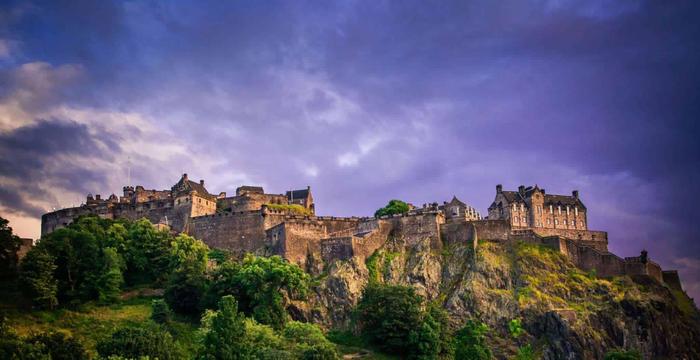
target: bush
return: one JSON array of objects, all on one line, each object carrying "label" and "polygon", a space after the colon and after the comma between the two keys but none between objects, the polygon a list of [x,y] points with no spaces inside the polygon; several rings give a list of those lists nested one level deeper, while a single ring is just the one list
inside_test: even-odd
[{"label": "bush", "polygon": [[379,209],[375,212],[374,216],[379,217],[388,215],[401,214],[406,213],[410,210],[409,205],[405,202],[399,200],[393,199],[395,200],[390,200],[386,206]]},{"label": "bush", "polygon": [[172,317],[172,313],[167,303],[162,299],[157,299],[152,301],[151,308],[152,308],[151,319],[155,322],[159,324],[166,324],[170,322]]},{"label": "bush", "polygon": [[316,325],[294,321],[287,323],[283,331],[283,336],[288,342],[294,346],[294,352],[298,358],[305,359],[332,360],[338,359],[338,355],[333,344],[325,337],[323,333]]},{"label": "bush", "polygon": [[618,350],[613,350],[607,353],[604,358],[606,360],[641,360],[642,357],[639,351],[635,350],[631,350],[617,349]]},{"label": "bush", "polygon": [[102,341],[97,344],[97,350],[100,356],[105,357],[114,356],[121,356],[127,358],[137,358],[145,356],[155,359],[163,360],[180,359],[184,357],[177,346],[170,334],[157,326],[151,326],[147,327],[125,327],[118,330],[112,334],[110,338]]},{"label": "bush", "polygon": [[26,340],[28,343],[36,345],[39,344],[44,347],[46,355],[49,355],[51,360],[72,360],[89,359],[88,355],[82,344],[76,339],[57,332],[50,332],[33,336]]},{"label": "bush", "polygon": [[485,340],[485,336],[488,331],[488,327],[482,323],[469,320],[462,329],[458,330],[455,336],[455,359],[482,360],[487,360],[493,358],[490,350],[486,345]]}]

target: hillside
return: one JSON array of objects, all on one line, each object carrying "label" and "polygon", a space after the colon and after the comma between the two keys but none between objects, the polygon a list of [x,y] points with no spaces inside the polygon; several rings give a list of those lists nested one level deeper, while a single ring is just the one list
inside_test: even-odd
[{"label": "hillside", "polygon": [[[327,328],[352,327],[353,321],[351,317],[353,306],[360,297],[364,286],[371,282],[410,285],[427,298],[438,302],[448,311],[451,324],[457,329],[469,319],[478,319],[489,326],[487,340],[497,358],[512,358],[520,345],[530,344],[543,359],[602,359],[606,353],[618,348],[633,349],[642,353],[645,359],[700,359],[700,317],[691,299],[684,292],[674,291],[654,280],[639,278],[636,283],[630,277],[598,278],[595,273],[585,273],[573,266],[566,257],[546,247],[521,243],[510,244],[502,242],[480,241],[476,252],[468,245],[452,245],[439,253],[431,252],[428,241],[407,247],[401,239],[391,239],[365,262],[355,257],[348,261],[335,261],[325,274],[319,276],[320,283],[315,289],[315,297],[307,303],[298,304],[294,310],[308,320],[322,322]],[[525,332],[515,342],[509,335],[509,322],[519,319]]]}]

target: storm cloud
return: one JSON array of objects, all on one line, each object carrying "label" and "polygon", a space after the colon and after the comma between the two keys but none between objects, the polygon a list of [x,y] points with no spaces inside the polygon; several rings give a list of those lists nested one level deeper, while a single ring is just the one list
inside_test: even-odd
[{"label": "storm cloud", "polygon": [[662,2],[556,1],[390,2],[322,1],[227,2],[15,1],[0,7],[0,210],[19,219],[34,219],[34,226],[17,228],[24,235],[37,236],[40,212],[81,202],[87,192],[118,193],[130,172],[132,181],[150,188],[168,188],[182,172],[205,179],[211,191],[232,191],[240,184],[260,184],[273,193],[311,184],[320,214],[368,215],[392,197],[418,203],[449,200],[453,194],[485,213],[500,182],[508,189],[535,183],[555,194],[578,189],[590,212],[589,227],[609,231],[610,248],[621,256],[637,255],[642,248],[666,268],[678,268],[691,296],[700,296],[700,210],[691,200],[700,180],[700,128],[700,67],[700,5],[695,1]]}]

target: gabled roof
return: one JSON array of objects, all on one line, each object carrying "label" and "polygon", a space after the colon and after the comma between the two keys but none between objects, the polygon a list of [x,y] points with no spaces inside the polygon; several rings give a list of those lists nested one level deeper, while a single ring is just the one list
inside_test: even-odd
[{"label": "gabled roof", "polygon": [[305,199],[308,197],[310,189],[308,187],[307,189],[297,190],[287,191],[286,194],[287,198],[291,200],[292,199]]},{"label": "gabled roof", "polygon": [[[544,194],[544,205],[561,205],[578,206],[585,209],[585,206],[579,198],[568,195],[564,195]],[[526,199],[531,197],[535,191],[541,191],[537,185],[534,187],[529,187],[525,188],[522,194],[518,191],[501,191],[508,203],[516,203],[525,202]],[[495,202],[490,206],[496,206]]]},{"label": "gabled roof", "polygon": [[453,199],[451,200],[449,204],[456,204],[461,207],[467,207],[467,205],[456,197],[457,196],[453,195]]},{"label": "gabled roof", "polygon": [[181,178],[172,188],[173,191],[184,192],[192,191],[196,193],[201,196],[206,197],[213,198],[211,197],[215,197],[209,193],[206,189],[203,184],[189,180],[185,173]]}]

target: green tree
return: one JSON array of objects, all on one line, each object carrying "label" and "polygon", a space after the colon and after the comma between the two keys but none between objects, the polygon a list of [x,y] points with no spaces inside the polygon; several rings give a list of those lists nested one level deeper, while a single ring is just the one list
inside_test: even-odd
[{"label": "green tree", "polygon": [[170,322],[172,317],[172,313],[167,303],[162,299],[156,299],[152,301],[151,307],[152,309],[151,315],[151,319],[155,322],[159,324],[166,324]]},{"label": "green tree", "polygon": [[193,264],[185,264],[174,271],[171,275],[165,290],[164,296],[167,303],[175,312],[188,315],[199,315],[201,311],[201,305],[206,288],[206,278],[204,273],[198,267]]},{"label": "green tree", "polygon": [[122,271],[124,267],[124,263],[121,257],[114,248],[108,247],[103,249],[103,261],[104,263],[98,286],[98,300],[102,302],[114,302],[119,298],[121,287],[124,281],[123,278]]},{"label": "green tree", "polygon": [[457,331],[455,338],[455,359],[460,360],[487,360],[492,358],[491,350],[487,346],[485,340],[485,336],[489,330],[487,325],[482,323],[471,320],[468,320],[464,327]]},{"label": "green tree", "polygon": [[171,268],[176,269],[182,266],[192,266],[194,271],[205,272],[208,259],[209,250],[208,246],[201,241],[189,236],[185,234],[180,234],[171,242],[170,257]]},{"label": "green tree", "polygon": [[247,359],[252,350],[245,340],[246,331],[244,314],[238,312],[238,305],[234,297],[229,295],[222,297],[219,303],[219,310],[215,312],[210,312],[202,319],[203,342],[202,359],[209,359],[232,360],[237,359]]},{"label": "green tree", "polygon": [[421,309],[423,300],[412,287],[393,285],[370,284],[365,288],[357,306],[357,312],[363,335],[372,343],[386,352],[404,355],[416,352],[407,344],[415,344],[418,337],[417,331],[421,328],[422,313]]},{"label": "green tree", "polygon": [[21,245],[21,241],[19,237],[13,234],[12,228],[8,226],[9,221],[1,217],[0,218],[0,278],[13,278],[16,276],[18,267],[18,258],[17,253]]},{"label": "green tree", "polygon": [[278,256],[266,257],[258,257],[248,254],[240,265],[229,262],[224,263],[214,275],[208,294],[206,303],[210,304],[219,297],[229,294],[235,296],[242,311],[254,317],[258,322],[280,328],[287,320],[284,301],[286,297],[296,299],[303,299],[308,291],[310,279],[309,275],[296,265],[288,262]]},{"label": "green tree", "polygon": [[152,359],[166,360],[175,359],[182,359],[184,356],[170,334],[158,326],[152,326],[138,327],[129,326],[120,329],[113,333],[110,338],[98,342],[97,347],[97,351],[101,357],[118,356],[137,359],[141,357],[148,357]]},{"label": "green tree", "polygon": [[316,325],[294,321],[291,321],[286,324],[283,330],[283,337],[292,345],[295,356],[301,359],[332,360],[338,359],[338,355],[333,344],[328,340],[320,329]]},{"label": "green tree", "polygon": [[162,281],[166,280],[171,269],[170,256],[170,247],[173,237],[166,231],[158,231],[147,219],[143,218],[129,225],[127,241],[126,252],[124,256],[127,266],[127,280],[132,284],[138,282],[145,282]]},{"label": "green tree", "polygon": [[386,206],[379,209],[375,212],[374,216],[379,217],[387,215],[402,214],[407,213],[410,209],[407,203],[400,200],[393,199],[389,201],[389,202]]},{"label": "green tree", "polygon": [[27,253],[21,264],[20,273],[20,286],[25,295],[37,306],[52,309],[58,304],[57,295],[57,282],[54,277],[54,272],[57,267],[54,263],[54,259],[47,251],[42,248],[34,248]]}]

